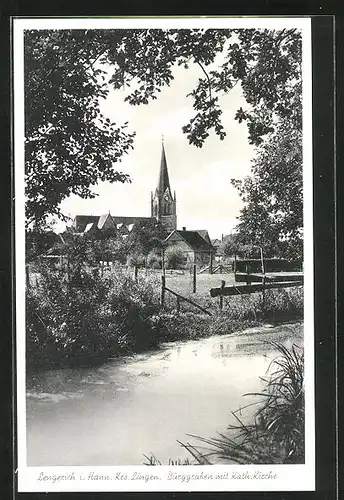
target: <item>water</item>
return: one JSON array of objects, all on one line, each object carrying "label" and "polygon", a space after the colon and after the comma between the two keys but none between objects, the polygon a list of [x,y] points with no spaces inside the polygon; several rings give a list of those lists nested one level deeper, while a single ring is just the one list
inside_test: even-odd
[{"label": "water", "polygon": [[29,466],[55,465],[76,466],[139,465],[146,461],[143,455],[153,453],[164,464],[170,459],[185,458],[189,455],[177,444],[177,439],[185,442],[193,439],[186,437],[187,433],[213,438],[218,431],[224,432],[232,420],[231,411],[252,401],[252,397],[242,397],[244,393],[258,391],[263,387],[259,377],[264,375],[269,364],[275,353],[266,341],[275,340],[289,346],[294,342],[301,346],[303,326],[298,324],[275,327],[264,327],[226,336],[218,336],[200,340],[163,344],[159,350],[111,361],[98,368],[55,370],[41,374],[28,382],[27,407],[27,461]]}]

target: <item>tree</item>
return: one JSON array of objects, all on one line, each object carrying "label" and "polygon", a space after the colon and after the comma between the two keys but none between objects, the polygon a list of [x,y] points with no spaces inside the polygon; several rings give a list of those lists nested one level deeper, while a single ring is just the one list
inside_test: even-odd
[{"label": "tree", "polygon": [[162,224],[154,219],[150,219],[136,222],[128,236],[126,242],[127,250],[128,254],[138,254],[146,256],[153,250],[160,251],[162,247],[162,241],[167,237],[168,233]]},{"label": "tree", "polygon": [[34,222],[38,223],[45,219],[48,214],[60,214],[59,207],[62,200],[72,194],[85,198],[95,197],[91,189],[99,180],[118,181],[128,181],[128,176],[115,170],[113,166],[132,145],[133,134],[127,134],[125,125],[117,126],[99,112],[99,100],[108,94],[102,71],[95,67],[99,46],[97,39],[93,34],[86,31],[42,31],[32,30],[25,33],[25,155],[26,177],[26,213],[28,223]]},{"label": "tree", "polygon": [[58,235],[53,231],[52,226],[54,224],[45,224],[43,225],[35,226],[31,228],[26,228],[25,240],[26,246],[26,258],[28,262],[36,260],[39,256],[44,254],[53,247],[57,247],[61,241]]},{"label": "tree", "polygon": [[87,198],[96,196],[92,188],[100,181],[128,181],[129,177],[115,169],[115,165],[133,145],[133,134],[127,133],[126,124],[117,125],[100,114],[98,100],[106,97],[110,89],[126,89],[126,101],[133,105],[146,104],[156,98],[162,87],[170,84],[173,79],[173,70],[176,64],[187,69],[192,63],[199,66],[202,75],[191,94],[195,115],[183,128],[191,144],[201,148],[212,129],[222,141],[226,134],[221,121],[222,110],[219,104],[219,95],[228,93],[236,84],[240,84],[249,107],[237,111],[235,119],[247,122],[250,143],[260,145],[266,135],[275,131],[280,120],[288,119],[295,130],[301,130],[301,34],[296,30],[213,30],[152,30],[28,30],[25,34],[25,96],[26,176],[27,218],[29,222],[42,220],[49,214],[60,214],[59,207],[62,200],[72,194]]},{"label": "tree", "polygon": [[237,232],[233,232],[233,233],[224,237],[219,249],[219,253],[220,253],[227,257],[232,257],[236,256],[244,258],[254,258],[260,256],[260,248],[243,242],[241,236],[241,234]]},{"label": "tree", "polygon": [[264,142],[252,163],[251,174],[242,181],[232,180],[233,185],[238,188],[240,195],[245,204],[238,219],[239,223],[237,227],[239,238],[243,243],[261,246],[265,249],[265,253],[292,258],[298,258],[302,257],[303,239],[303,211],[302,188],[302,141],[301,132],[297,130],[288,122],[284,121],[271,136],[269,142]]}]

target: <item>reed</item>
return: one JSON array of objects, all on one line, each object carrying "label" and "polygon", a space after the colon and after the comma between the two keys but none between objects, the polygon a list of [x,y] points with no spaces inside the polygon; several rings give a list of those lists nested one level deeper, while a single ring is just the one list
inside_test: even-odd
[{"label": "reed", "polygon": [[[304,405],[304,354],[303,349],[295,344],[289,349],[282,344],[274,342],[269,342],[278,354],[269,365],[266,375],[262,380],[264,387],[262,391],[257,393],[249,393],[243,396],[255,396],[257,400],[233,412],[234,423],[229,425],[226,432],[217,434],[213,439],[190,434],[186,435],[195,442],[177,442],[193,457],[190,464],[209,465],[217,463],[244,464],[295,464],[304,463],[305,458],[304,427],[305,414]],[[253,406],[257,407],[252,420],[248,422],[242,417],[244,410]],[[148,459],[147,465],[161,465],[161,462],[152,454]]]},{"label": "reed", "polygon": [[[304,463],[305,450],[304,445],[304,421],[305,417],[304,402],[304,356],[303,349],[294,344],[290,350],[280,343],[272,342],[270,344],[277,350],[278,354],[271,362],[266,376],[262,378],[265,387],[261,392],[246,394],[258,398],[256,402],[232,412],[235,422],[228,426],[228,433],[220,433],[214,438],[207,438],[188,434],[204,446],[198,446],[187,443],[182,445],[195,457],[194,449],[209,461],[245,464],[267,464],[288,463],[293,464]],[[241,417],[243,410],[253,405],[257,406],[252,421],[248,423]]]}]

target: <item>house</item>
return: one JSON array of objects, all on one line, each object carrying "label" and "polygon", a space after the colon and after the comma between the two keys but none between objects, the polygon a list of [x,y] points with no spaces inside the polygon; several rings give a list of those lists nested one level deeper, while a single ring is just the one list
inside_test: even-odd
[{"label": "house", "polygon": [[221,244],[221,241],[218,239],[212,239],[211,242],[216,251],[218,250]]},{"label": "house", "polygon": [[215,251],[208,234],[207,230],[187,230],[184,228],[181,230],[173,230],[164,241],[165,248],[176,246],[185,253],[185,259],[186,263],[194,263],[200,266],[205,266],[210,263],[213,258]]}]

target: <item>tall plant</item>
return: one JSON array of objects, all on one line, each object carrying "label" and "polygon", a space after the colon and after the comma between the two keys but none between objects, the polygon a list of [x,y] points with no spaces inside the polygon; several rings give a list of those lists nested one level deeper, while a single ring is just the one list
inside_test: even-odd
[{"label": "tall plant", "polygon": [[[232,413],[237,423],[228,426],[229,433],[220,433],[214,438],[207,438],[189,434],[188,436],[197,440],[199,444],[193,444],[189,442],[178,442],[193,458],[193,463],[208,465],[215,463],[224,462],[242,464],[291,464],[304,463],[305,457],[304,425],[305,419],[304,386],[304,354],[303,349],[294,344],[290,350],[280,343],[271,342],[272,346],[279,352],[278,356],[270,363],[266,377],[262,378],[265,386],[262,392],[246,394],[252,396],[256,396],[260,399]],[[244,422],[241,416],[243,410],[253,404],[258,406],[251,423]],[[157,459],[152,455],[149,465],[157,465]]]}]

